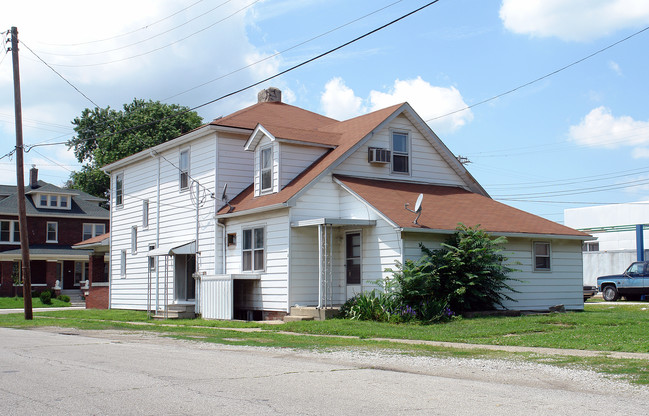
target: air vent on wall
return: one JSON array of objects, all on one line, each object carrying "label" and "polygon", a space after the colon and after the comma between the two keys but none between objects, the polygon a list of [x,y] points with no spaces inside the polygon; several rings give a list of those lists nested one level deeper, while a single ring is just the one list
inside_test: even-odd
[{"label": "air vent on wall", "polygon": [[369,147],[368,152],[368,163],[390,163],[390,150],[382,148]]}]

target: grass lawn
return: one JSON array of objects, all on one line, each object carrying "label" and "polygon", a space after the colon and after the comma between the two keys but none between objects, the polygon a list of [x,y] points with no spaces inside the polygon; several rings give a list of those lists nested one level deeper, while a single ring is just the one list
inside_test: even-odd
[{"label": "grass lawn", "polygon": [[[144,312],[113,310],[78,310],[37,312],[33,321],[25,321],[21,314],[0,315],[0,326],[13,327],[54,326],[84,329],[117,329],[158,332],[170,337],[223,344],[301,348],[312,349],[347,348],[387,349],[402,353],[447,356],[514,359],[529,360],[546,364],[587,368],[603,373],[618,375],[636,383],[649,384],[649,364],[647,360],[610,358],[604,354],[596,357],[581,357],[490,351],[478,348],[466,350],[424,345],[407,345],[386,341],[378,341],[370,338],[391,338],[457,342],[475,344],[507,345],[603,351],[649,352],[649,304],[627,305],[618,303],[605,305],[586,305],[584,312],[506,317],[460,318],[444,324],[425,325],[403,324],[399,325],[334,319],[326,321],[308,321],[274,325],[250,322],[195,320],[151,321]],[[239,332],[228,328],[261,328],[258,332]],[[347,335],[353,338],[309,336],[303,335]],[[288,331],[296,334],[279,333],[279,331]]]},{"label": "grass lawn", "polygon": [[[24,308],[24,303],[22,297],[0,297],[0,309],[5,309]],[[42,303],[39,297],[32,297],[32,308],[55,307],[66,307],[70,306],[70,302],[64,302],[60,300],[56,299],[52,299],[52,304],[46,305]]]}]

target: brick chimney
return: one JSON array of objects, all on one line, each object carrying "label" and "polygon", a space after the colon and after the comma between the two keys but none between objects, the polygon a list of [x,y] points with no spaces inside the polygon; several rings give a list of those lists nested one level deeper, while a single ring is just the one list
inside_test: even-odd
[{"label": "brick chimney", "polygon": [[269,87],[269,88],[262,90],[258,93],[258,103],[267,102],[281,102],[281,90],[277,88],[273,87]]},{"label": "brick chimney", "polygon": [[34,189],[38,187],[38,170],[35,165],[32,165],[32,167],[30,170],[30,179],[29,184],[32,189]]}]

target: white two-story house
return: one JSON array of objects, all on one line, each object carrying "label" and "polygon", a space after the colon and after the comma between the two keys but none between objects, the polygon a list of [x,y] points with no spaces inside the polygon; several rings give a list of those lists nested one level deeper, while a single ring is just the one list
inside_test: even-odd
[{"label": "white two-story house", "polygon": [[[488,194],[410,106],[406,102],[341,122],[281,102],[279,89],[262,90],[259,103],[216,120],[182,136],[104,167],[111,178],[111,308],[160,310],[171,304],[190,304],[206,318],[270,319],[285,316],[293,305],[324,307],[341,304],[354,294],[375,287],[376,280],[391,276],[386,270],[397,262],[420,257],[419,242],[436,249],[460,223],[469,226],[479,225],[492,234],[508,237],[507,255],[518,271],[513,273],[516,302],[506,302],[508,308],[539,311],[561,303],[568,309],[583,309],[581,244],[586,234],[496,202]],[[418,214],[405,209],[407,203],[412,211],[419,198],[422,206]]]}]

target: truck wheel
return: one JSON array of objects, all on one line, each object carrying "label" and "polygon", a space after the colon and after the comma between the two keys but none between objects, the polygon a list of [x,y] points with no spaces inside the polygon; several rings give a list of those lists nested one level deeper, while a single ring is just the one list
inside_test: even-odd
[{"label": "truck wheel", "polygon": [[603,290],[602,295],[604,300],[607,301],[615,301],[619,299],[619,294],[615,286],[606,286]]}]

